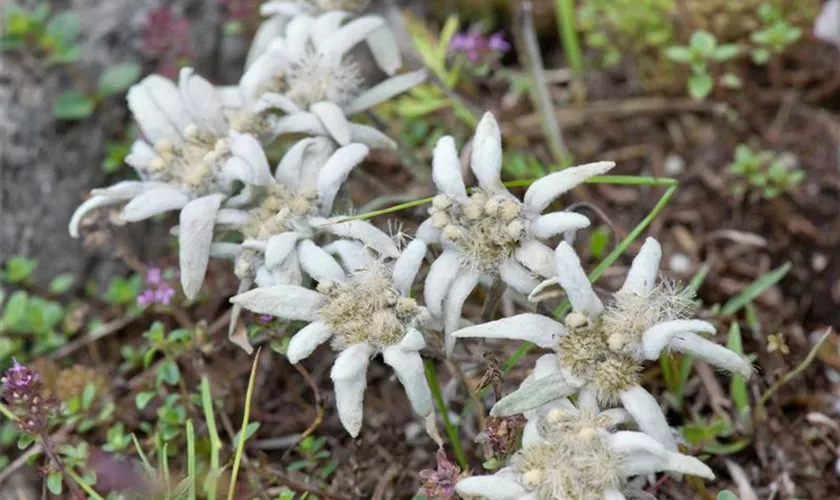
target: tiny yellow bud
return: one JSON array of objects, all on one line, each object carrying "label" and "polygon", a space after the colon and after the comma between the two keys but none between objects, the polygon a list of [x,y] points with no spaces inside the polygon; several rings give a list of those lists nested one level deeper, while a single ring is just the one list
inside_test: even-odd
[{"label": "tiny yellow bud", "polygon": [[438,229],[441,229],[449,223],[449,219],[448,215],[444,212],[438,211],[433,214],[431,218],[431,222],[433,226]]},{"label": "tiny yellow bud", "polygon": [[587,441],[591,440],[595,438],[597,434],[597,430],[592,427],[584,427],[579,434],[580,438]]},{"label": "tiny yellow bud", "polygon": [[149,170],[153,172],[159,172],[163,171],[166,167],[166,163],[163,159],[159,157],[154,157],[150,162],[148,166]]},{"label": "tiny yellow bud", "polygon": [[608,344],[611,350],[616,351],[621,350],[624,346],[626,342],[625,336],[621,333],[612,333],[608,338]]},{"label": "tiny yellow bud", "polygon": [[199,133],[199,129],[197,125],[195,124],[188,124],[184,129],[184,134],[187,138],[194,139],[198,137]]},{"label": "tiny yellow bud", "polygon": [[491,198],[484,203],[484,210],[485,214],[492,216],[496,215],[500,207],[500,201],[494,198]]},{"label": "tiny yellow bud", "polygon": [[547,416],[548,423],[556,423],[562,421],[565,417],[566,411],[559,408],[555,408],[550,411]]},{"label": "tiny yellow bud", "polygon": [[456,240],[462,236],[463,232],[459,227],[453,224],[449,224],[444,227],[442,234],[442,237],[447,240],[452,241]]},{"label": "tiny yellow bud", "polygon": [[314,188],[308,187],[304,187],[299,191],[299,195],[305,199],[309,200],[313,200],[317,198],[317,192]]},{"label": "tiny yellow bud", "polygon": [[439,194],[434,197],[432,201],[432,205],[435,209],[440,210],[445,210],[452,205],[452,200],[448,196],[443,194]]},{"label": "tiny yellow bud", "polygon": [[472,221],[480,219],[483,215],[483,204],[477,203],[471,200],[464,205],[464,215],[467,219]]},{"label": "tiny yellow bud", "polygon": [[509,222],[515,219],[520,216],[520,211],[519,207],[516,203],[512,202],[506,202],[501,205],[501,209],[500,214],[502,218],[505,222]]},{"label": "tiny yellow bud", "polygon": [[565,324],[568,328],[573,329],[579,328],[588,325],[588,318],[584,314],[577,312],[572,312],[567,315],[565,319]]},{"label": "tiny yellow bud", "polygon": [[214,146],[214,150],[217,154],[221,155],[225,155],[230,153],[230,146],[228,140],[223,138],[217,140]]},{"label": "tiny yellow bud", "polygon": [[513,239],[519,239],[522,235],[523,230],[524,232],[524,225],[522,221],[516,220],[512,220],[508,225],[506,229],[509,237]]},{"label": "tiny yellow bud", "polygon": [[155,143],[154,148],[158,153],[162,153],[171,152],[174,150],[174,145],[171,140],[165,139],[160,139]]},{"label": "tiny yellow bud", "polygon": [[542,471],[538,469],[527,470],[523,475],[523,480],[526,485],[533,488],[539,484],[542,478]]}]

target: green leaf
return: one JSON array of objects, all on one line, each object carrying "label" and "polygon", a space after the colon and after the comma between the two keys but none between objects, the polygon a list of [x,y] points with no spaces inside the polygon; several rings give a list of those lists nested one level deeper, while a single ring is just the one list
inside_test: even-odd
[{"label": "green leaf", "polygon": [[2,325],[3,329],[14,330],[19,329],[26,315],[28,307],[29,297],[25,291],[15,291],[10,297],[3,308]]},{"label": "green leaf", "polygon": [[69,290],[72,285],[74,281],[74,275],[71,273],[66,273],[58,276],[53,279],[50,283],[48,288],[50,293],[55,294],[61,294]]},{"label": "green leaf", "polygon": [[791,263],[788,262],[776,269],[766,274],[754,282],[750,285],[738,295],[729,300],[723,307],[720,314],[726,316],[733,314],[777,283],[788,273],[791,268]]},{"label": "green leaf", "polygon": [[739,54],[740,50],[738,46],[734,44],[725,44],[716,48],[713,53],[712,56],[713,59],[720,62],[729,60],[735,57]]},{"label": "green leaf", "polygon": [[165,360],[157,370],[156,376],[158,385],[162,382],[172,386],[176,385],[180,378],[180,372],[177,363],[171,360]]},{"label": "green leaf", "polygon": [[151,400],[155,397],[155,392],[145,391],[137,394],[135,400],[136,407],[140,410],[142,410],[146,408]]},{"label": "green leaf", "polygon": [[692,61],[693,57],[693,53],[690,48],[682,46],[674,46],[668,47],[665,51],[665,55],[670,59],[676,62],[684,63],[688,63]]},{"label": "green leaf", "polygon": [[[737,411],[739,416],[744,416],[749,410],[749,398],[746,383],[742,375],[737,374],[733,374],[730,384],[730,396]],[[728,348],[739,355],[743,355],[743,349],[742,338],[739,323],[733,322],[730,328],[727,345]]]},{"label": "green leaf", "polygon": [[62,481],[62,474],[57,471],[55,472],[51,472],[47,477],[46,483],[49,491],[54,495],[61,495],[63,486]]},{"label": "green leaf", "polygon": [[446,58],[451,40],[458,31],[460,26],[460,22],[457,15],[451,15],[446,21],[440,33],[437,51],[437,56],[443,60]]},{"label": "green leaf", "polygon": [[24,46],[24,39],[18,36],[9,34],[7,35],[0,36],[0,51],[4,51],[18,49]]},{"label": "green leaf", "polygon": [[728,490],[723,490],[717,495],[716,500],[739,500],[738,496],[734,493]]},{"label": "green leaf", "polygon": [[135,63],[120,63],[106,69],[100,76],[98,83],[98,94],[101,96],[109,96],[121,92],[125,90],[137,81],[141,73],[141,69],[139,65]]},{"label": "green leaf", "polygon": [[88,382],[84,387],[82,394],[81,401],[81,406],[83,410],[88,410],[92,407],[96,394],[96,385],[92,382]]},{"label": "green leaf", "polygon": [[688,86],[689,92],[692,98],[696,100],[703,100],[710,94],[713,88],[713,80],[711,76],[705,73],[698,73],[700,74],[695,74],[689,79]]},{"label": "green leaf", "polygon": [[70,90],[59,95],[56,101],[53,105],[53,115],[56,119],[65,120],[77,120],[86,118],[92,116],[95,106],[93,100],[87,96],[76,90]]},{"label": "green leaf", "polygon": [[53,16],[47,24],[45,29],[48,34],[54,37],[65,45],[72,44],[82,31],[82,26],[79,18],[77,14],[70,10],[66,10]]},{"label": "green leaf", "polygon": [[24,434],[19,437],[17,444],[18,448],[21,450],[27,449],[35,440],[35,436],[30,434]]},{"label": "green leaf", "polygon": [[[245,442],[252,437],[260,427],[260,422],[249,422],[245,430]],[[234,437],[233,442],[233,448],[238,448],[242,431],[238,431]]]},{"label": "green leaf", "polygon": [[597,227],[592,233],[590,239],[590,250],[595,258],[600,260],[602,257],[608,245],[610,236],[608,231],[601,227]]},{"label": "green leaf", "polygon": [[9,283],[20,283],[25,281],[32,276],[37,267],[37,261],[21,256],[11,256],[7,262],[4,277]]},{"label": "green leaf", "polygon": [[701,30],[694,33],[691,38],[689,44],[692,49],[705,56],[711,55],[715,49],[717,42],[713,34],[706,31]]},{"label": "green leaf", "polygon": [[752,51],[752,60],[757,64],[765,64],[769,59],[771,54],[767,49],[759,48]]}]

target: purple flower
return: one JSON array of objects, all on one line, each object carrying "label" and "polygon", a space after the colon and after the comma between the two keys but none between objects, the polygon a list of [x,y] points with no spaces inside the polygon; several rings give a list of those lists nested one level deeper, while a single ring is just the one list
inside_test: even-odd
[{"label": "purple flower", "polygon": [[495,32],[490,38],[488,42],[488,47],[492,50],[504,53],[510,50],[511,46],[506,40],[502,32]]},{"label": "purple flower", "polygon": [[439,449],[436,455],[437,466],[437,470],[424,470],[419,473],[423,483],[421,490],[422,494],[427,497],[448,500],[455,498],[455,485],[461,478],[461,470],[459,467],[448,460],[443,449]]},{"label": "purple flower", "polygon": [[269,314],[260,314],[258,317],[258,321],[261,323],[266,324],[270,323],[274,318],[275,317]]},{"label": "purple flower", "polygon": [[489,56],[503,54],[510,50],[511,46],[506,40],[502,32],[497,32],[489,38],[480,33],[460,33],[454,36],[449,45],[450,51],[466,55],[474,64]]},{"label": "purple flower", "polygon": [[141,28],[141,51],[147,55],[158,59],[158,72],[166,76],[172,77],[177,75],[178,67],[189,61],[192,57],[191,42],[188,23],[185,19],[178,17],[170,7],[162,7],[148,12],[145,22]]},{"label": "purple flower", "polygon": [[160,285],[163,281],[162,272],[160,268],[155,267],[151,267],[147,269],[145,280],[147,284],[152,286],[156,286]]},{"label": "purple flower", "polygon": [[175,295],[175,289],[164,279],[162,269],[155,267],[149,267],[146,273],[145,280],[146,287],[137,298],[137,303],[143,307],[147,307],[154,304],[169,305]]},{"label": "purple flower", "polygon": [[3,387],[2,395],[13,413],[19,418],[18,425],[23,432],[34,434],[42,434],[48,431],[48,426],[58,413],[59,403],[54,397],[44,397],[39,374],[35,371],[19,363],[15,360],[13,366],[6,371],[0,382]]}]

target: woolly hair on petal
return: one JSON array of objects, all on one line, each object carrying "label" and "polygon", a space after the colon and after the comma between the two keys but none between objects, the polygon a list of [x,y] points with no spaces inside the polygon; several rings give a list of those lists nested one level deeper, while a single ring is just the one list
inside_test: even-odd
[{"label": "woolly hair on petal", "polygon": [[221,104],[221,100],[216,93],[215,87],[202,77],[195,74],[193,68],[185,67],[180,70],[178,83],[182,98],[187,109],[194,119],[201,130],[206,130],[218,136],[226,135],[229,130]]},{"label": "woolly hair on petal", "polygon": [[366,158],[370,150],[366,145],[355,143],[341,147],[326,161],[317,177],[315,185],[322,214],[328,215],[332,210],[334,200],[340,189],[350,172]]},{"label": "woolly hair on petal", "polygon": [[490,500],[517,500],[528,494],[527,490],[521,485],[511,479],[495,475],[488,475],[484,476],[473,476],[462,479],[456,484],[455,489],[460,496],[482,498]]},{"label": "woolly hair on petal", "polygon": [[407,396],[415,412],[422,417],[431,413],[433,409],[431,392],[425,374],[422,358],[417,351],[406,351],[397,346],[391,346],[383,350],[383,358],[386,364],[392,367],[400,383],[404,388]]},{"label": "woolly hair on petal", "polygon": [[121,220],[127,222],[135,222],[147,219],[156,215],[167,212],[180,209],[190,202],[190,197],[176,188],[169,186],[163,186],[140,194],[127,203],[120,215]]},{"label": "woolly hair on petal", "polygon": [[316,292],[299,286],[289,285],[273,285],[275,286],[260,287],[230,298],[231,303],[238,304],[251,311],[260,314],[270,314],[277,317],[290,320],[302,320],[315,321],[319,318],[318,309],[322,301],[322,296]]},{"label": "woolly hair on petal", "polygon": [[191,123],[191,117],[189,113],[178,88],[173,82],[159,75],[151,75],[146,77],[138,83],[130,87],[126,96],[129,109],[143,132],[144,136],[153,143],[164,139],[169,140],[177,146],[183,142],[183,129]]},{"label": "woolly hair on petal", "polygon": [[514,255],[516,259],[532,272],[542,277],[547,278],[556,275],[554,252],[549,247],[542,243],[532,239],[528,239],[521,243]]},{"label": "woolly hair on petal", "polygon": [[344,112],[348,115],[352,115],[371,108],[396,96],[424,82],[427,77],[427,71],[423,69],[416,71],[407,73],[387,79],[364,91],[344,108]]},{"label": "woolly hair on petal", "polygon": [[321,122],[332,138],[341,146],[347,146],[351,141],[351,133],[349,123],[343,110],[335,103],[328,101],[322,101],[312,104],[309,108],[310,112],[314,114]]},{"label": "woolly hair on petal", "polygon": [[344,25],[320,44],[318,48],[318,53],[332,64],[339,64],[344,56],[359,43],[364,40],[375,30],[384,25],[384,20],[376,16],[362,16]]},{"label": "woolly hair on petal", "polygon": [[300,266],[305,273],[317,281],[323,281],[327,280],[338,281],[344,281],[346,278],[345,272],[340,265],[332,256],[309,239],[305,239],[299,243],[297,254],[300,260]]},{"label": "woolly hair on petal", "polygon": [[716,329],[711,323],[700,320],[673,320],[657,324],[650,328],[643,333],[643,346],[645,358],[651,360],[656,359],[660,356],[661,352],[671,344],[675,337],[683,333],[698,332],[714,334]]},{"label": "woolly hair on petal", "polygon": [[689,474],[708,479],[714,479],[714,474],[710,468],[694,457],[684,455],[666,448],[654,438],[642,432],[624,431],[619,431],[609,434],[609,447],[615,452],[625,456],[622,462],[622,473],[627,476],[647,474],[657,472],[672,472]]},{"label": "woolly hair on petal", "polygon": [[532,230],[535,236],[539,238],[547,239],[570,230],[578,230],[591,226],[591,221],[586,216],[572,212],[555,212],[539,216],[534,223]]},{"label": "woolly hair on petal", "polygon": [[339,236],[358,240],[378,252],[381,256],[391,258],[397,258],[399,255],[399,251],[393,239],[372,224],[366,221],[357,219],[345,221],[346,217],[337,216],[328,219],[320,218],[312,218],[311,222],[317,228]]},{"label": "woolly hair on petal", "polygon": [[655,398],[641,386],[634,386],[620,394],[622,404],[626,410],[633,418],[640,429],[658,441],[669,450],[677,450],[677,444],[673,436],[664,414]]},{"label": "woolly hair on petal", "polygon": [[426,244],[419,239],[415,239],[404,248],[394,264],[392,275],[392,281],[397,290],[402,294],[407,296],[418,273],[426,254],[427,250]]},{"label": "woolly hair on petal", "polygon": [[310,40],[315,20],[311,16],[304,14],[296,16],[290,20],[286,28],[285,39],[287,43],[287,53],[292,60],[299,60],[306,56],[307,46]]},{"label": "woolly hair on petal", "polygon": [[579,258],[570,245],[565,242],[561,242],[555,251],[555,257],[557,280],[566,292],[574,310],[587,313],[592,317],[599,316],[605,307],[595,293],[582,266]]},{"label": "woolly hair on petal", "polygon": [[342,24],[350,15],[347,11],[335,10],[333,11],[328,11],[318,16],[315,20],[311,30],[312,34],[311,40],[316,48],[331,35],[340,28]]},{"label": "woolly hair on petal", "polygon": [[552,348],[556,347],[560,337],[566,333],[562,324],[548,317],[539,314],[529,313],[524,313],[518,315],[468,327],[454,332],[453,336],[457,338],[468,338],[511,339],[528,341],[544,348]]},{"label": "woolly hair on petal", "polygon": [[440,192],[448,196],[458,199],[466,198],[467,193],[463,177],[461,171],[461,163],[453,136],[443,136],[437,142],[433,154],[433,163],[432,167],[433,181]]},{"label": "woolly hair on petal", "polygon": [[157,153],[153,148],[153,147],[143,140],[135,140],[132,144],[130,152],[125,158],[125,162],[130,166],[136,170],[141,170],[146,169],[153,159],[157,157]]},{"label": "woolly hair on petal", "polygon": [[570,396],[576,392],[576,388],[569,385],[562,373],[556,373],[542,378],[534,380],[530,383],[521,387],[514,392],[500,399],[491,410],[490,414],[494,416],[508,416],[533,410],[547,403]]},{"label": "woolly hair on petal", "polygon": [[655,238],[648,237],[642,247],[638,254],[633,261],[624,284],[621,289],[621,291],[631,292],[641,296],[646,296],[650,294],[655,286],[662,254],[661,246]]},{"label": "woolly hair on petal", "polygon": [[747,380],[751,377],[753,370],[748,361],[738,354],[727,348],[705,339],[693,333],[684,333],[674,337],[670,345],[673,349],[683,353],[692,355],[716,367],[733,373],[737,373],[741,375]]},{"label": "woolly hair on petal", "polygon": [[121,203],[125,200],[107,197],[99,195],[101,196],[93,196],[85,201],[74,211],[68,224],[68,232],[72,238],[79,238],[79,225],[82,219],[88,214],[96,209]]},{"label": "woolly hair on petal", "polygon": [[480,272],[463,268],[458,274],[452,282],[444,299],[443,306],[443,315],[445,339],[445,349],[447,354],[451,354],[454,348],[455,338],[450,334],[460,328],[463,304],[478,284],[480,277]]},{"label": "woolly hair on petal", "polygon": [[504,283],[520,293],[527,295],[536,287],[539,285],[539,282],[535,279],[530,271],[517,261],[508,259],[498,267],[499,276]]},{"label": "woolly hair on petal", "polygon": [[274,40],[283,35],[288,22],[287,18],[276,16],[268,19],[261,23],[251,43],[246,59],[245,69],[250,68],[257,60],[261,56],[268,50]]},{"label": "woolly hair on petal", "polygon": [[442,318],[443,314],[443,301],[452,284],[459,272],[461,265],[461,254],[453,248],[444,246],[444,250],[441,254],[432,264],[427,275],[424,288],[424,302],[429,311],[434,317]]},{"label": "woolly hair on petal", "polygon": [[369,268],[377,263],[375,257],[368,248],[358,241],[352,240],[341,239],[324,246],[324,250],[333,255],[337,255],[341,261],[344,268],[348,273],[353,273],[360,270]]},{"label": "woolly hair on petal", "polygon": [[543,177],[532,184],[526,192],[523,201],[527,208],[534,213],[540,213],[560,195],[582,183],[588,178],[603,174],[615,166],[615,162],[603,161],[569,168]]},{"label": "woolly hair on petal", "polygon": [[180,232],[179,237],[179,253],[180,279],[183,290],[187,298],[191,300],[197,296],[203,282],[210,256],[210,248],[213,238],[213,230],[217,212],[224,198],[222,194],[213,194],[191,201],[181,211],[179,221]]},{"label": "woolly hair on petal", "polygon": [[492,113],[486,112],[477,126],[473,141],[471,159],[471,168],[481,188],[491,193],[495,193],[506,190],[501,181],[502,154],[501,135],[498,123]]},{"label": "woolly hair on petal", "polygon": [[290,340],[287,350],[287,356],[290,363],[295,364],[308,357],[320,345],[329,340],[333,333],[327,325],[320,321],[316,321],[299,330]]},{"label": "woolly hair on petal", "polygon": [[286,68],[288,63],[282,51],[269,49],[255,60],[242,75],[236,88],[242,101],[239,107],[249,107],[259,99],[261,85]]},{"label": "woolly hair on petal", "polygon": [[260,142],[253,136],[249,134],[243,134],[232,131],[228,136],[231,154],[248,164],[252,172],[253,180],[252,184],[263,186],[275,183],[264,151]]},{"label": "woolly hair on petal", "polygon": [[331,377],[333,381],[337,409],[340,421],[351,436],[357,437],[361,429],[363,418],[363,401],[366,384],[366,373],[370,358],[373,353],[373,348],[366,344],[356,344],[349,347],[339,354],[331,370]]},{"label": "woolly hair on petal", "polygon": [[276,168],[275,175],[275,180],[279,183],[288,186],[297,186],[301,185],[301,169],[306,155],[309,148],[314,146],[318,138],[305,138],[298,141],[286,151]]},{"label": "woolly hair on petal", "polygon": [[270,268],[278,267],[294,252],[299,241],[305,238],[303,234],[295,232],[286,232],[277,235],[271,236],[265,244],[265,265]]},{"label": "woolly hair on petal", "polygon": [[400,47],[391,30],[387,26],[383,26],[370,33],[366,39],[366,42],[377,65],[384,72],[390,76],[394,75],[402,64],[402,59],[400,51]]}]

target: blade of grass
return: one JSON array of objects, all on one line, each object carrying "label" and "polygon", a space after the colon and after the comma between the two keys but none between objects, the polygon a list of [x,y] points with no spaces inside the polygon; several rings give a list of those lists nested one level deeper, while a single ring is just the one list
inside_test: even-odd
[{"label": "blade of grass", "polygon": [[574,5],[574,0],[556,0],[555,4],[556,8],[557,24],[559,32],[565,51],[567,60],[574,73],[578,76],[583,75],[584,69],[580,46],[575,26]]},{"label": "blade of grass", "polygon": [[457,427],[452,423],[441,392],[434,368],[434,362],[429,359],[424,360],[425,374],[432,393],[433,398],[444,423],[445,429],[451,443],[455,457],[462,470],[468,470],[468,463],[461,444]]},{"label": "blade of grass", "polygon": [[69,467],[64,467],[64,473],[70,477],[81,489],[85,491],[90,498],[94,500],[104,500],[104,498],[97,493],[86,481],[77,474]]},{"label": "blade of grass", "polygon": [[[742,375],[736,374],[732,374],[730,385],[730,395],[737,413],[738,418],[742,418],[749,413],[749,399],[746,382]],[[730,350],[740,355],[743,355],[743,345],[740,326],[737,322],[732,322],[728,337],[727,346]]]},{"label": "blade of grass", "polygon": [[1,403],[0,404],[0,413],[4,415],[7,418],[12,421],[15,421],[19,420],[17,416],[13,413],[11,411],[8,407]]},{"label": "blade of grass", "polygon": [[157,474],[155,470],[152,466],[147,456],[143,451],[137,439],[135,434],[132,433],[131,435],[135,448],[148,475],[152,478],[156,478]]},{"label": "blade of grass", "polygon": [[769,272],[751,284],[739,294],[728,301],[721,310],[721,314],[725,316],[732,315],[778,282],[788,273],[791,268],[791,263],[788,262],[776,269]]},{"label": "blade of grass", "polygon": [[231,476],[227,499],[233,500],[235,492],[237,479],[244,450],[246,431],[249,423],[251,402],[256,379],[256,375],[261,349],[258,349],[253,363],[248,385],[242,424],[240,433],[244,438],[239,440],[236,450]]},{"label": "blade of grass", "polygon": [[[211,474],[218,472],[220,467],[220,458],[221,442],[217,430],[212,399],[212,395],[208,378],[202,375],[201,383],[202,405],[210,441],[210,468]],[[208,500],[215,500],[217,486],[215,481],[208,481],[205,487],[205,493]]]},{"label": "blade of grass", "polygon": [[192,419],[186,421],[187,446],[188,484],[188,496],[189,500],[196,500],[196,461],[195,438],[195,433]]},{"label": "blade of grass", "polygon": [[159,462],[162,470],[167,491],[171,491],[171,480],[169,468],[168,457],[168,443],[164,443],[161,455],[159,457]]}]

